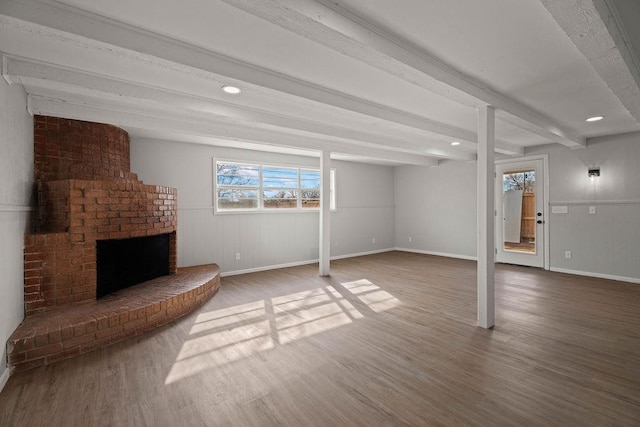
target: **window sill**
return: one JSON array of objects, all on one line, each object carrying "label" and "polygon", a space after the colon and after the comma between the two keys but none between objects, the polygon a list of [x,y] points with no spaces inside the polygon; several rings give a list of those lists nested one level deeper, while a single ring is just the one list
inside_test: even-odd
[{"label": "window sill", "polygon": [[[310,209],[271,209],[249,210],[220,210],[214,209],[214,215],[240,215],[271,214],[294,214],[319,213],[321,209],[317,208]],[[335,209],[329,211],[332,213],[338,212]]]}]

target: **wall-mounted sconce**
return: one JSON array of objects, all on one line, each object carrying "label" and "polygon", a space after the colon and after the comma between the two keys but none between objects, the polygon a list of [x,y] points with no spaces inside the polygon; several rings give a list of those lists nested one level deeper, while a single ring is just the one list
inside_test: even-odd
[{"label": "wall-mounted sconce", "polygon": [[596,179],[596,178],[600,176],[600,168],[598,167],[592,167],[588,169],[588,176],[592,181]]}]

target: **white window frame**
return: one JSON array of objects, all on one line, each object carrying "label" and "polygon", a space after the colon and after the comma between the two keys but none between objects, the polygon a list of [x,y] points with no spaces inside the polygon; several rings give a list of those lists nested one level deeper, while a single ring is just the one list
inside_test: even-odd
[{"label": "white window frame", "polygon": [[[213,158],[213,206],[215,214],[248,214],[271,213],[291,213],[314,212],[319,212],[321,208],[302,208],[302,202],[301,171],[307,171],[320,172],[319,168],[286,164],[258,163],[250,161],[236,160],[230,160],[218,158]],[[254,166],[259,167],[259,186],[257,187],[258,197],[258,208],[236,209],[220,209],[218,206],[218,200],[217,165],[220,162],[243,165]],[[263,167],[297,169],[298,173],[298,190],[297,207],[293,208],[265,208],[263,198]],[[337,212],[336,204],[335,177],[335,169],[330,169],[330,212]],[[248,189],[256,189],[256,187],[248,187]]]}]

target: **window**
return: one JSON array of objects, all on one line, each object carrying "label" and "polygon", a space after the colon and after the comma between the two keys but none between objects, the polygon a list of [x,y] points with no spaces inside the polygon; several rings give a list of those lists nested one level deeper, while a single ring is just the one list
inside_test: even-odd
[{"label": "window", "polygon": [[[215,161],[215,195],[216,211],[249,211],[272,210],[317,210],[320,206],[320,171],[315,169],[306,169],[283,166],[275,166],[248,164],[223,161]],[[330,208],[335,211],[335,171],[331,169],[330,182]]]},{"label": "window", "polygon": [[303,208],[320,208],[320,183],[321,179],[319,171],[309,170],[301,170],[300,175],[301,199]]},{"label": "window", "polygon": [[216,199],[218,209],[253,209],[258,208],[259,204],[260,180],[260,166],[236,164],[217,162],[216,167],[217,196]]},{"label": "window", "polygon": [[267,209],[272,208],[278,209],[283,208],[297,208],[300,194],[299,175],[299,170],[294,168],[274,167],[262,166],[262,189],[263,207]]}]

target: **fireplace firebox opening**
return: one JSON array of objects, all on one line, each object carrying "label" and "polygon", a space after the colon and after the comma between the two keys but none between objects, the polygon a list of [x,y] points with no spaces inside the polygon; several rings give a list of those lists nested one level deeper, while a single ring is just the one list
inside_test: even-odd
[{"label": "fireplace firebox opening", "polygon": [[98,240],[96,245],[97,265],[97,278],[96,299],[114,292],[170,273],[170,233],[150,236],[125,239]]}]

